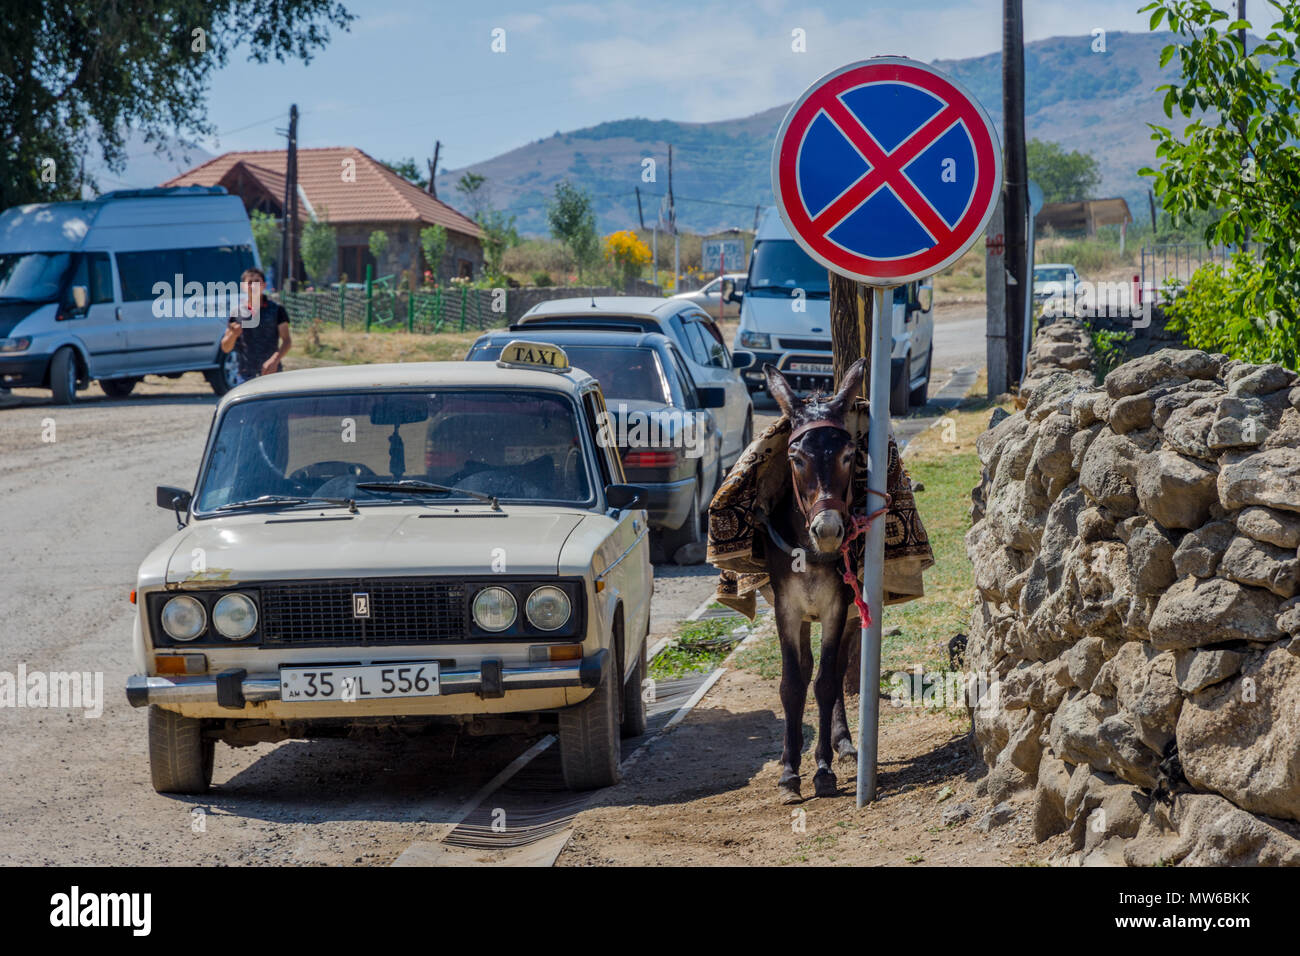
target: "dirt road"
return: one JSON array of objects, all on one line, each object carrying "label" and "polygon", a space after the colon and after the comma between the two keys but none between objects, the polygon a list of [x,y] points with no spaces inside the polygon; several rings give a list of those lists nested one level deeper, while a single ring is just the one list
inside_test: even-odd
[{"label": "dirt road", "polygon": [[[175,519],[153,504],[156,484],[191,487],[216,401],[199,375],[150,382],[126,401],[110,401],[93,385],[82,404],[65,408],[48,405],[48,393],[26,389],[0,399],[0,495],[9,561],[0,593],[0,618],[6,622],[0,673],[88,672],[102,678],[102,715],[84,718],[84,710],[0,707],[0,864],[388,864],[413,840],[438,840],[455,824],[469,797],[528,746],[530,740],[435,737],[363,745],[349,741],[286,742],[239,749],[218,746],[213,794],[203,799],[160,796],[149,785],[145,712],[128,707],[122,687],[133,667],[129,645],[135,608],[127,600],[140,559],[175,529]],[[657,573],[653,631],[661,634],[692,611],[713,586],[708,568],[665,567]]]},{"label": "dirt road", "polygon": [[[140,559],[175,528],[174,518],[153,504],[156,484],[191,487],[216,400],[198,374],[175,380],[149,379],[127,401],[110,400],[94,385],[77,406],[53,407],[46,391],[22,390],[0,397],[0,501],[10,560],[0,592],[0,616],[6,623],[0,675],[85,671],[103,694],[78,709],[0,707],[0,864],[78,864],[389,864],[413,841],[440,841],[461,818],[472,795],[533,743],[528,739],[429,737],[411,740],[286,742],[238,749],[218,747],[213,793],[202,799],[160,796],[149,786],[145,714],[127,706],[122,686],[131,671],[130,638],[135,608],[127,600]],[[740,803],[728,781],[747,786],[757,766],[760,785],[776,728],[770,697],[736,697],[738,676],[727,674],[701,713],[702,724],[688,722],[670,740],[690,759],[658,764],[656,744],[594,818],[600,825],[582,827],[567,859],[578,863],[627,858],[602,847],[650,813],[673,814],[705,792],[700,819],[682,826],[702,832],[728,812],[733,821],[785,818],[782,810],[769,810],[767,789]],[[712,568],[657,567],[651,626],[654,637],[668,633],[713,591]],[[970,354],[971,326],[940,322],[937,331],[933,392]],[[683,863],[710,846],[687,840]],[[709,771],[725,753],[728,767],[721,779]],[[921,739],[898,744],[907,753],[930,745]]]}]

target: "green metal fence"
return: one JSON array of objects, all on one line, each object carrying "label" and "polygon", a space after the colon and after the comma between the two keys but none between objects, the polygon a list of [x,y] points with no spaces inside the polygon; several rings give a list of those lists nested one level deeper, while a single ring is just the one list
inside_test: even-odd
[{"label": "green metal fence", "polygon": [[306,327],[316,322],[358,331],[385,330],[403,330],[420,333],[479,330],[502,326],[507,323],[506,313],[492,310],[493,291],[458,286],[430,291],[411,292],[394,290],[389,284],[376,280],[366,287],[280,293],[279,301],[289,314],[292,327]]}]

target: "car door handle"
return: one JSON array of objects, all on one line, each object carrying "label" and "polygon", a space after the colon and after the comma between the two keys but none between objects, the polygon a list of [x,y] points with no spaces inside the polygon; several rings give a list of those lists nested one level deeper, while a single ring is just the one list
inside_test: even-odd
[{"label": "car door handle", "polygon": [[123,316],[121,307],[117,307],[115,310],[115,317],[117,321],[121,321]]}]

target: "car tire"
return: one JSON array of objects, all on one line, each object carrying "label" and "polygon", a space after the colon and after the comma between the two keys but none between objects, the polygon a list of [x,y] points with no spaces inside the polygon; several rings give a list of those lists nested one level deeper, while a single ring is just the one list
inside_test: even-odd
[{"label": "car tire", "polygon": [[104,379],[99,381],[100,387],[109,398],[118,399],[126,398],[141,379],[133,377],[115,379]]},{"label": "car tire", "polygon": [[699,497],[703,490],[703,476],[697,473],[695,492],[692,496],[689,511],[681,526],[676,529],[664,529],[661,533],[662,554],[666,560],[671,560],[680,565],[699,564],[704,559],[703,551],[702,510],[700,506]]},{"label": "car tire", "polygon": [[149,756],[152,781],[155,790],[161,793],[202,794],[210,788],[214,765],[215,741],[202,736],[203,720],[190,718],[154,705],[149,708],[148,722]]},{"label": "car tire", "polygon": [[903,363],[901,371],[897,379],[891,381],[889,409],[891,415],[900,416],[908,414],[910,409],[908,371],[911,364],[911,356],[909,352]]},{"label": "car tire", "polygon": [[56,351],[50,363],[49,380],[54,403],[58,405],[71,405],[76,401],[77,381],[77,364],[74,348],[65,346]]},{"label": "car tire", "polygon": [[238,357],[236,352],[233,348],[230,353],[220,354],[220,364],[215,368],[209,369],[204,372],[205,377],[216,396],[222,396],[235,387],[238,374]]},{"label": "car tire", "polygon": [[747,413],[745,425],[742,434],[741,453],[742,457],[744,452],[753,441],[753,415],[752,410]]},{"label": "car tire", "polygon": [[909,402],[912,407],[924,407],[928,401],[928,389],[930,381],[932,362],[932,348],[930,354],[927,358],[926,368],[924,381],[915,389],[911,390],[909,397]]},{"label": "car tire", "polygon": [[623,685],[623,715],[621,727],[621,736],[625,738],[633,738],[641,736],[645,733],[647,724],[646,702],[643,695],[643,687],[648,670],[647,647],[648,640],[643,638],[636,667]]},{"label": "car tire", "polygon": [[[620,758],[621,752],[619,729],[620,691],[617,661],[610,659],[600,684],[592,695],[580,704],[560,711],[558,736],[564,782],[569,789],[579,791],[596,789],[618,783],[621,778]],[[614,658],[612,649],[607,656]]]}]

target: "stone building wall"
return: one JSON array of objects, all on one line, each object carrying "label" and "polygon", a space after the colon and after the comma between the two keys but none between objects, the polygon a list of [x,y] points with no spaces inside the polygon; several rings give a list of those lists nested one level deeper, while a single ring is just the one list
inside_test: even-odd
[{"label": "stone building wall", "polygon": [[1128,361],[1094,386],[1089,337],[1074,320],[1059,320],[1041,330],[1033,349],[1023,411],[997,415],[976,444],[984,473],[973,495],[973,525],[966,539],[979,593],[967,650],[967,669],[992,681],[989,693],[973,709],[974,742],[989,770],[985,791],[995,803],[1027,794],[1037,840],[1068,832],[1075,863],[1300,864],[1300,379],[1283,367],[1250,365],[1200,351],[1165,349]]}]

